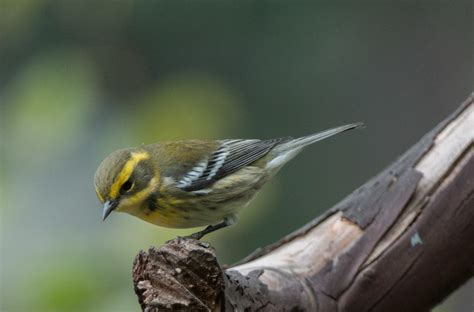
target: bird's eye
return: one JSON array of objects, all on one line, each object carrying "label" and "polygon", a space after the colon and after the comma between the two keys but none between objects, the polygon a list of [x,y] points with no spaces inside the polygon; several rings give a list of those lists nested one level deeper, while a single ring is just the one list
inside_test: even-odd
[{"label": "bird's eye", "polygon": [[127,192],[131,190],[133,186],[133,182],[131,180],[127,180],[127,181],[123,183],[120,189],[120,192],[123,193]]}]

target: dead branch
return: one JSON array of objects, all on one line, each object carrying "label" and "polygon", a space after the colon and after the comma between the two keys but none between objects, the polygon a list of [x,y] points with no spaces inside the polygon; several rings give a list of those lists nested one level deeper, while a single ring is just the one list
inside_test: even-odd
[{"label": "dead branch", "polygon": [[147,252],[141,252],[134,261],[133,276],[136,293],[143,311],[185,310],[200,311],[392,311],[427,311],[474,275],[474,93],[456,111],[437,126],[388,168],[362,186],[326,213],[300,229],[277,242],[256,252],[237,265],[224,270],[219,265],[214,251],[208,244],[193,240],[175,239],[158,249],[152,248]]}]

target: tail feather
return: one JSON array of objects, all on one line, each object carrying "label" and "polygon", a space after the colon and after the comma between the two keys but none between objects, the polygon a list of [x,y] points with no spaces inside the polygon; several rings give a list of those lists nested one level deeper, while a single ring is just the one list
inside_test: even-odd
[{"label": "tail feather", "polygon": [[285,143],[286,144],[281,144],[282,148],[286,148],[290,150],[297,148],[302,148],[306,146],[325,139],[335,135],[339,133],[358,128],[362,127],[364,124],[359,122],[359,123],[350,124],[341,126],[310,135],[295,139]]},{"label": "tail feather", "polygon": [[321,132],[287,141],[278,145],[272,150],[273,158],[267,165],[267,167],[279,168],[294,157],[305,147],[316,142],[323,140],[339,133],[358,128],[359,128],[365,125],[362,122],[357,123],[349,124],[326,130]]}]

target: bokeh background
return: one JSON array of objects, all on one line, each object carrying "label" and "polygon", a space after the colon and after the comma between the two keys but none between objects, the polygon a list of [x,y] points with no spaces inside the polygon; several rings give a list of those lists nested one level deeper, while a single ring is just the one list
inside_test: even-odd
[{"label": "bokeh background", "polygon": [[[131,280],[131,264],[138,251],[192,231],[158,228],[126,215],[114,214],[105,223],[101,221],[101,208],[95,196],[92,181],[96,167],[107,154],[118,148],[180,138],[264,138],[302,135],[350,122],[365,121],[366,129],[341,135],[313,146],[285,168],[241,215],[239,225],[210,235],[207,239],[215,246],[222,263],[230,263],[298,228],[337,202],[396,158],[449,113],[472,91],[474,78],[473,1],[356,1],[321,2],[247,1],[100,1],[0,0],[1,226],[1,288],[0,311],[138,311]],[[474,311],[474,284],[472,280],[435,311]]]}]

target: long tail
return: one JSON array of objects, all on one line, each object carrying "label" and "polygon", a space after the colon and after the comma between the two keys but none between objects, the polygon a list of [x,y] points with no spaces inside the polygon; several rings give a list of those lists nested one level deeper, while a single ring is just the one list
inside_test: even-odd
[{"label": "long tail", "polygon": [[310,135],[290,140],[286,142],[280,144],[275,147],[271,152],[271,153],[274,158],[269,162],[267,166],[276,168],[280,167],[297,155],[303,148],[309,145],[314,143],[325,139],[335,135],[339,133],[358,128],[359,128],[365,125],[361,122],[355,123],[341,126]]},{"label": "long tail", "polygon": [[289,150],[301,148],[330,137],[342,132],[362,127],[365,124],[361,123],[350,124],[341,126],[323,131],[318,133],[306,136],[300,138],[294,139],[281,145],[282,150],[287,149]]}]

